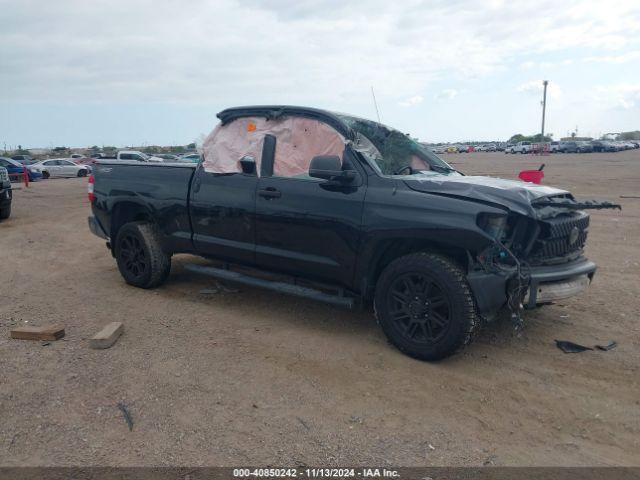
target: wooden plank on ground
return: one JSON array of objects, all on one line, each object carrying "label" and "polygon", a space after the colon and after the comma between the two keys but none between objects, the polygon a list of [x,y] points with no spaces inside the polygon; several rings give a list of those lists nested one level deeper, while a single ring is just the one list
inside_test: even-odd
[{"label": "wooden plank on ground", "polygon": [[120,322],[112,322],[107,325],[90,340],[90,347],[94,349],[105,349],[111,347],[117,340],[124,330],[124,325]]},{"label": "wooden plank on ground", "polygon": [[15,328],[10,331],[11,338],[16,339],[27,340],[50,341],[58,340],[64,337],[65,333],[64,327],[60,325],[47,325],[39,327],[33,326],[28,326]]}]

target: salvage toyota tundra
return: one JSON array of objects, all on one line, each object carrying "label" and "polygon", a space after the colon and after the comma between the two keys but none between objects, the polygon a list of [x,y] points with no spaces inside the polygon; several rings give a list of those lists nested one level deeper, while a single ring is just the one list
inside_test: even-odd
[{"label": "salvage toyota tundra", "polygon": [[501,309],[509,309],[517,319],[523,307],[531,308],[582,292],[592,280],[597,266],[583,256],[589,223],[586,209],[616,207],[606,202],[577,201],[569,192],[545,186],[481,176],[465,176],[405,134],[381,124],[356,117],[309,108],[282,106],[235,107],[218,113],[219,124],[203,143],[203,160],[197,165],[99,161],[89,182],[89,195],[93,215],[88,219],[91,231],[106,241],[127,284],[153,289],[169,276],[172,253],[190,253],[218,261],[213,265],[190,264],[188,270],[224,279],[350,307],[372,307],[385,334],[399,350],[419,359],[434,360],[449,356],[468,343],[483,319],[491,319]]}]

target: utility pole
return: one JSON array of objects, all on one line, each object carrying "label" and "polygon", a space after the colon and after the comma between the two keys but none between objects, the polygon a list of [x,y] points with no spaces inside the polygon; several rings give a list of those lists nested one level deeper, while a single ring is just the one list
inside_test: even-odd
[{"label": "utility pole", "polygon": [[545,127],[546,102],[547,88],[548,84],[548,80],[544,80],[543,83],[543,90],[542,111],[542,115],[541,136],[541,141],[544,141]]}]

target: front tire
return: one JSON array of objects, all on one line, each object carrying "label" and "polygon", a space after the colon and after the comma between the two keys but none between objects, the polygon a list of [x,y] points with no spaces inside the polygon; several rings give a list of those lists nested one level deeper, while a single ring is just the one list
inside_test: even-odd
[{"label": "front tire", "polygon": [[50,175],[48,171],[43,171],[42,174],[42,178],[45,179],[49,179],[50,177]]},{"label": "front tire", "polygon": [[2,209],[0,209],[0,219],[4,220],[9,218],[11,214],[11,205],[8,205],[8,206]]},{"label": "front tire", "polygon": [[82,169],[78,171],[77,176],[80,177],[85,177],[87,175],[87,171],[86,169]]},{"label": "front tire", "polygon": [[470,342],[478,324],[473,297],[464,272],[458,265],[446,257],[440,255],[427,253],[415,253],[398,258],[388,265],[381,275],[377,283],[374,304],[378,320],[389,341],[405,354],[418,359],[430,361],[442,359],[452,355]]},{"label": "front tire", "polygon": [[156,287],[162,284],[169,275],[171,266],[171,256],[162,250],[159,232],[154,225],[144,222],[130,222],[121,227],[117,235],[114,252],[120,273],[128,284],[138,287],[147,289]]}]

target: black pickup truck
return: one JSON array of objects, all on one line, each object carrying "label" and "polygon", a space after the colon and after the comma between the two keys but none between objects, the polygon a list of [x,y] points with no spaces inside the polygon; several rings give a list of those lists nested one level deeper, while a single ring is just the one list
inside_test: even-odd
[{"label": "black pickup truck", "polygon": [[464,175],[400,131],[364,119],[310,108],[281,106],[228,108],[217,115],[221,122],[204,144],[204,160],[198,165],[99,161],[90,180],[89,193],[93,216],[88,218],[91,231],[106,241],[127,284],[150,289],[163,283],[169,274],[172,253],[191,253],[218,261],[215,266],[187,265],[188,269],[216,277],[352,307],[371,307],[389,340],[407,355],[430,361],[448,356],[470,341],[481,320],[493,318],[503,308],[519,318],[521,310],[580,293],[591,282],[597,266],[582,255],[590,219],[584,209],[612,207],[606,203],[576,201],[568,191],[516,181]]}]

